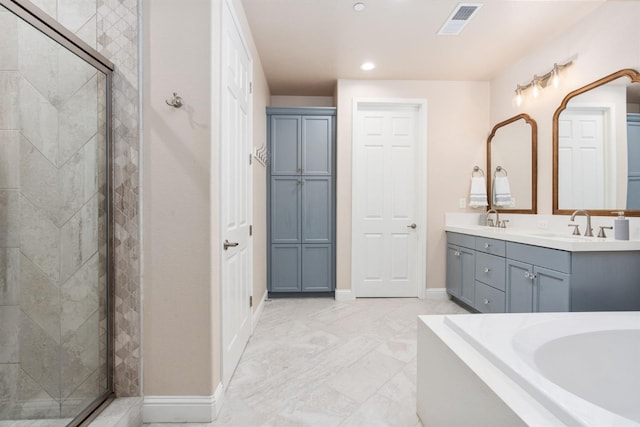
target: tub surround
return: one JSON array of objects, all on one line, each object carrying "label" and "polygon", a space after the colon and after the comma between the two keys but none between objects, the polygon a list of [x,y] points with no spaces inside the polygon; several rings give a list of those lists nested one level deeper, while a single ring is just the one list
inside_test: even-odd
[{"label": "tub surround", "polygon": [[[635,390],[626,389],[639,381],[640,372],[634,360],[635,354],[626,350],[611,348],[615,343],[622,344],[617,338],[621,334],[637,334],[640,314],[636,312],[618,313],[562,313],[469,315],[449,316],[420,316],[418,322],[418,362],[417,407],[420,418],[436,425],[462,424],[473,419],[473,424],[496,425],[559,425],[582,426],[617,425],[640,425],[640,411],[634,408]],[[555,373],[561,366],[549,366],[544,360],[561,363],[562,357],[547,357],[550,351],[561,349],[564,342],[571,347],[588,343],[592,336],[598,336],[598,341],[606,344],[592,347],[587,354],[594,365],[590,368],[579,362],[585,372],[576,380],[565,381]],[[590,371],[595,375],[604,369],[615,378],[628,376],[630,380],[597,386],[588,377]],[[608,371],[619,368],[618,376]],[[615,353],[615,366],[609,366]],[[574,342],[586,337],[582,344]],[[576,354],[576,362],[583,356]],[[460,411],[460,405],[464,405],[464,411]]]}]

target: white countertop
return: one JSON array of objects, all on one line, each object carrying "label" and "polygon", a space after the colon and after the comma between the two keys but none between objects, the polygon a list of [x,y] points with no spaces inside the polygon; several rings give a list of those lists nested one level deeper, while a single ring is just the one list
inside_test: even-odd
[{"label": "white countertop", "polygon": [[446,225],[445,230],[447,231],[526,244],[562,250],[574,252],[625,251],[640,251],[640,240],[627,240],[629,241],[616,240],[611,237],[605,238],[578,236],[572,236],[569,229],[565,234],[540,229],[502,228],[491,227],[476,225]]}]

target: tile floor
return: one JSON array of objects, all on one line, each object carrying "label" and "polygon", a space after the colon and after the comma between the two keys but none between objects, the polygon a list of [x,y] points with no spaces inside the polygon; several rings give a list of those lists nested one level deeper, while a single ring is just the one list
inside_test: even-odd
[{"label": "tile floor", "polygon": [[[329,298],[306,298],[302,299],[275,299],[265,302],[264,311],[243,355],[227,391],[220,415],[214,423],[199,426],[268,427],[311,426],[328,427],[367,426],[413,427],[422,425],[415,414],[416,364],[416,339],[417,315],[425,314],[468,313],[464,309],[449,301],[406,299],[361,299],[341,303]],[[165,427],[169,424],[151,424],[147,427]]]}]

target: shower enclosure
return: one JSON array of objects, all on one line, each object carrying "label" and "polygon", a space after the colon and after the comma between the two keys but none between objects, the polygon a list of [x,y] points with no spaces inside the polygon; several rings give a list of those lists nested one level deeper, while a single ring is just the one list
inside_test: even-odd
[{"label": "shower enclosure", "polygon": [[24,420],[43,419],[48,421],[37,425],[78,425],[87,419],[94,410],[112,398],[112,316],[110,312],[112,283],[110,192],[110,95],[112,64],[30,3],[18,0],[0,0],[0,188],[0,425],[20,425]]}]

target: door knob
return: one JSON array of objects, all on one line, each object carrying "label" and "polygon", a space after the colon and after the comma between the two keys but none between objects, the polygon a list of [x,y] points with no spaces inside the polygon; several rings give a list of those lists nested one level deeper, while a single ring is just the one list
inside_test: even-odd
[{"label": "door knob", "polygon": [[414,223],[411,224],[406,227],[409,228],[416,229],[417,227],[418,226]]},{"label": "door knob", "polygon": [[229,241],[225,239],[223,246],[224,250],[226,250],[230,247],[236,247],[240,244],[236,242],[229,242]]}]

